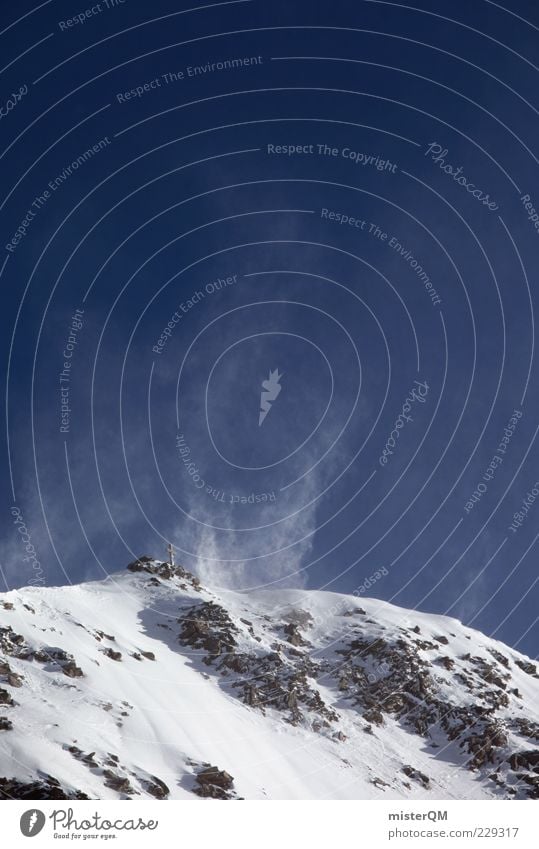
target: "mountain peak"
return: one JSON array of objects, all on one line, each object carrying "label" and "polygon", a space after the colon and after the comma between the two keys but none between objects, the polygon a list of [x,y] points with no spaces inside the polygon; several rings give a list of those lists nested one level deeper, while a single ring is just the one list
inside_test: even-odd
[{"label": "mountain peak", "polygon": [[539,676],[532,660],[452,619],[399,608],[385,602],[311,590],[218,591],[205,587],[187,569],[143,555],[105,580],[65,587],[27,588],[0,595],[0,798],[194,798],[193,794],[207,798],[538,798],[539,726],[534,708],[539,691]]}]

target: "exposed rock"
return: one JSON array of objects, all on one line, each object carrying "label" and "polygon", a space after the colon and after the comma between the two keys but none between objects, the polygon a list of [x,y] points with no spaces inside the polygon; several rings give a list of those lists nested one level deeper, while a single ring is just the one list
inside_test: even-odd
[{"label": "exposed rock", "polygon": [[31,653],[33,659],[41,663],[47,664],[51,664],[68,677],[73,678],[78,677],[82,677],[84,674],[81,668],[77,666],[73,655],[63,649],[56,647],[44,647]]},{"label": "exposed rock", "polygon": [[509,763],[514,771],[522,767],[529,769],[533,769],[534,771],[539,773],[539,749],[517,752],[511,755],[509,759]]},{"label": "exposed rock", "polygon": [[470,654],[463,656],[463,659],[468,660],[474,669],[476,675],[482,680],[489,684],[493,684],[503,690],[507,688],[507,682],[510,678],[510,673],[501,671],[495,664],[491,663],[480,657],[471,657]]},{"label": "exposed rock", "polygon": [[424,788],[428,788],[430,785],[430,781],[429,777],[420,771],[409,765],[404,765],[402,770],[408,777],[416,781],[421,784]]},{"label": "exposed rock", "polygon": [[539,741],[539,724],[525,718],[518,718],[514,720],[514,724],[520,733],[534,740]]},{"label": "exposed rock", "polygon": [[[314,620],[312,616],[309,612],[299,608],[293,608],[282,615],[285,622],[295,625],[299,628],[308,628],[312,626]],[[354,609],[353,613],[356,613]]]},{"label": "exposed rock", "polygon": [[82,669],[75,664],[74,660],[71,660],[62,665],[62,670],[63,674],[70,678],[81,677],[84,675]]},{"label": "exposed rock", "polygon": [[56,647],[44,647],[34,652],[34,659],[42,663],[53,662],[59,664],[73,660],[73,656],[63,649]]},{"label": "exposed rock", "polygon": [[166,799],[170,794],[170,790],[166,784],[162,780],[155,776],[150,776],[151,780],[150,782],[145,782],[145,788],[151,795],[158,799]]},{"label": "exposed rock", "polygon": [[301,634],[297,625],[293,623],[288,623],[284,628],[284,632],[287,637],[287,641],[294,646],[303,646],[307,644],[307,641],[303,639]]},{"label": "exposed rock", "polygon": [[384,718],[382,713],[378,710],[371,708],[363,713],[363,717],[366,722],[381,726],[384,724]]},{"label": "exposed rock", "polygon": [[215,766],[209,766],[197,774],[196,779],[196,785],[193,792],[202,797],[206,797],[225,800],[234,798],[233,787],[233,777],[224,770],[220,770]]},{"label": "exposed rock", "polygon": [[515,662],[516,664],[521,670],[534,677],[539,677],[536,665],[528,661],[524,661],[520,659],[516,659]]},{"label": "exposed rock", "polygon": [[239,633],[239,629],[232,621],[226,610],[213,602],[209,601],[196,605],[188,610],[186,614],[178,620],[181,624],[181,628],[179,638],[182,645],[189,645],[194,648],[206,650],[207,654],[205,662],[209,664],[224,652],[230,652],[236,645],[234,634]]},{"label": "exposed rock", "polygon": [[492,648],[488,648],[487,651],[501,664],[505,667],[509,669],[509,661],[507,657],[497,650]]},{"label": "exposed rock", "polygon": [[114,650],[109,647],[108,647],[102,651],[106,656],[115,661],[121,661],[122,659],[122,653]]},{"label": "exposed rock", "polygon": [[[278,721],[301,728],[296,734],[316,746],[312,731],[330,739],[338,760],[348,745],[367,744],[360,731],[374,735],[372,742],[392,746],[391,727],[396,729],[397,748],[405,730],[412,745],[396,762],[405,764],[395,782],[380,766],[375,769],[401,793],[404,785],[417,795],[434,783],[435,773],[429,768],[430,777],[406,762],[416,760],[412,749],[439,750],[461,768],[476,771],[473,781],[502,797],[535,798],[539,791],[539,724],[534,722],[526,700],[534,681],[521,685],[522,672],[536,679],[538,667],[509,649],[504,653],[487,638],[474,638],[469,651],[458,658],[455,646],[471,637],[447,620],[447,635],[430,636],[445,627],[440,620],[421,619],[423,631],[409,619],[400,626],[369,605],[369,617],[353,603],[340,604],[342,620],[332,612],[326,636],[310,612],[289,605],[292,594],[269,615],[247,597],[238,604],[245,617],[239,617],[238,607],[208,591],[193,595],[200,582],[181,568],[143,556],[127,567],[139,577],[126,578],[139,594],[148,593],[140,631],[124,632],[122,621],[118,620],[117,646],[158,645],[159,637],[182,654],[192,665],[193,670],[242,702],[235,707],[250,723],[264,725],[251,711],[267,716],[273,730]],[[0,730],[12,730],[23,733],[27,699],[13,701],[18,688],[42,687],[44,711],[49,709],[58,693],[72,687],[96,717],[99,707],[113,715],[100,718],[114,732],[132,712],[119,691],[69,684],[61,677],[78,678],[84,674],[66,649],[41,644],[56,630],[60,642],[69,648],[82,642],[86,663],[107,667],[99,653],[119,662],[123,654],[106,645],[116,638],[92,624],[84,625],[64,605],[50,621],[41,605],[34,618],[26,614],[22,598],[16,608],[31,629],[19,635],[10,627],[0,627],[0,704],[7,706],[0,720]],[[83,774],[81,763],[117,792],[129,796],[139,791],[162,800],[172,793],[166,785],[118,748],[122,758],[100,750],[99,736],[95,737],[96,752],[85,753],[76,743],[89,749],[91,737],[73,741],[65,734],[71,745],[64,747],[80,764],[71,766]],[[197,795],[220,799],[236,798],[231,775],[208,764],[195,764]],[[35,780],[32,792],[39,786],[45,795],[35,798],[76,798],[45,794],[79,791],[59,787],[55,779]],[[125,658],[156,660],[154,652],[124,649]],[[162,621],[154,622],[155,600],[163,594]],[[363,777],[382,789],[387,785],[367,768]],[[379,735],[376,726],[387,724],[388,736]],[[77,625],[85,631],[69,641]],[[3,738],[8,748],[17,735]],[[24,667],[20,660],[36,662],[31,668]],[[312,612],[324,609],[317,599]]]},{"label": "exposed rock", "polygon": [[127,795],[131,795],[135,793],[135,791],[128,779],[117,774],[108,769],[103,771],[103,775],[105,779],[105,785],[114,790],[120,793],[123,793]]},{"label": "exposed rock", "polygon": [[24,680],[23,676],[16,673],[11,669],[10,664],[6,661],[0,659],[0,675],[4,678],[6,683],[13,687],[18,688],[22,686]]},{"label": "exposed rock", "polygon": [[194,589],[199,590],[201,581],[179,564],[174,566],[167,562],[159,562],[148,556],[145,555],[127,565],[127,569],[132,572],[144,572],[152,576],[152,581],[156,586],[161,582],[157,579],[168,580],[176,578],[188,582]]},{"label": "exposed rock", "polygon": [[13,699],[8,691],[0,687],[0,705],[4,705],[13,706],[14,702]]},{"label": "exposed rock", "polygon": [[23,636],[14,632],[11,626],[0,627],[0,649],[2,653],[11,656],[17,657],[21,656],[25,649],[28,650]]},{"label": "exposed rock", "polygon": [[104,639],[106,639],[110,641],[115,641],[115,636],[104,633],[102,630],[97,630],[95,635],[97,640],[100,641]]},{"label": "exposed rock", "polygon": [[73,800],[88,800],[91,798],[81,791],[63,788],[57,780],[51,776],[47,776],[44,780],[29,782],[22,782],[12,778],[0,777],[0,798],[5,800],[14,799],[37,800],[58,800],[62,799]]},{"label": "exposed rock", "polygon": [[128,564],[127,569],[133,572],[143,571],[147,569],[147,565],[153,562],[153,558],[147,555],[143,555],[136,560]]},{"label": "exposed rock", "polygon": [[473,754],[470,764],[471,769],[476,769],[488,763],[494,763],[499,760],[500,752],[499,750],[507,744],[507,736],[502,723],[496,720],[486,719],[481,723],[474,723],[472,733],[468,734],[463,742],[463,744],[467,751]]}]

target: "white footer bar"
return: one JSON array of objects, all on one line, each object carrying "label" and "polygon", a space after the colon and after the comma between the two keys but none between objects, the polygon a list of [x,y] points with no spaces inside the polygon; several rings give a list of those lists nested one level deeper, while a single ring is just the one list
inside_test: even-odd
[{"label": "white footer bar", "polygon": [[375,849],[379,847],[423,847],[445,849],[451,847],[531,847],[538,844],[535,837],[537,808],[532,801],[441,801],[437,802],[309,801],[144,801],[75,802],[31,802],[7,801],[0,804],[0,822],[3,847],[29,846],[29,838],[35,838],[34,848],[71,844],[159,847],[195,845],[203,849],[215,845],[232,846],[236,849],[290,849],[294,846],[325,849],[334,846]]}]

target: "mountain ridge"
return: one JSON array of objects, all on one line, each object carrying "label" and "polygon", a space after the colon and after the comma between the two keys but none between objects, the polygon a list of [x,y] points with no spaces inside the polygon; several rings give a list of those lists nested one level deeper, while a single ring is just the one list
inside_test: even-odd
[{"label": "mountain ridge", "polygon": [[29,587],[0,594],[0,798],[182,799],[441,798],[539,798],[539,718],[537,714],[539,675],[534,661],[449,617],[401,609],[382,601],[313,590],[213,591],[182,567],[144,556],[103,580],[63,587]]}]

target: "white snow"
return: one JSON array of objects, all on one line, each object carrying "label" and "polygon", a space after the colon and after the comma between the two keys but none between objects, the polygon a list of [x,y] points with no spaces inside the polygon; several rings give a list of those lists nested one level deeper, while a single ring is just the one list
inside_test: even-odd
[{"label": "white snow", "polygon": [[[223,605],[241,631],[238,650],[268,652],[275,641],[274,627],[288,611],[300,608],[313,616],[312,628],[304,630],[316,657],[330,656],[360,621],[376,638],[382,629],[398,635],[400,629],[419,625],[423,640],[446,635],[450,644],[424,653],[431,661],[437,654],[451,657],[457,665],[465,652],[493,661],[486,648],[494,648],[513,660],[521,655],[449,618],[400,609],[384,602],[323,592],[292,590],[240,593],[180,588],[176,579],[153,586],[147,574],[124,571],[102,581],[67,587],[23,588],[0,596],[0,628],[10,626],[35,649],[57,647],[71,653],[85,676],[69,679],[51,664],[5,656],[13,671],[24,677],[23,687],[15,688],[0,681],[17,703],[14,707],[1,707],[0,713],[13,721],[13,730],[0,732],[0,775],[33,782],[41,774],[53,774],[65,787],[81,789],[93,798],[123,798],[121,794],[103,784],[102,769],[90,768],[66,749],[69,745],[91,754],[100,764],[111,754],[118,758],[119,771],[145,799],[144,779],[154,775],[169,785],[171,799],[193,799],[193,776],[203,763],[215,765],[233,775],[237,795],[248,799],[495,798],[497,787],[462,767],[463,752],[444,738],[438,748],[389,717],[385,725],[365,734],[365,723],[356,709],[345,703],[331,679],[312,682],[328,706],[336,706],[346,738],[342,743],[302,725],[289,725],[277,711],[260,712],[227,691],[223,680],[202,662],[201,652],[178,643],[180,610],[209,599]],[[511,664],[512,685],[522,692],[521,714],[536,720],[538,681]],[[456,701],[455,673],[436,666],[436,674],[449,702]],[[410,764],[430,777],[428,790],[403,775],[402,764]],[[262,641],[254,643],[242,618],[250,621]],[[156,660],[135,660],[132,652],[154,652]],[[120,662],[103,654],[107,647],[122,654]],[[361,607],[367,616],[343,614]],[[95,640],[97,630],[115,638]],[[15,609],[4,609],[1,602],[11,602]],[[389,786],[372,783],[379,778]]]}]

